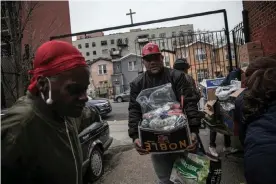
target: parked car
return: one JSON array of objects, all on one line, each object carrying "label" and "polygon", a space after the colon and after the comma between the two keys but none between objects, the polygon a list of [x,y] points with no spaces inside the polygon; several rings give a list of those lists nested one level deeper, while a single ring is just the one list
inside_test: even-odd
[{"label": "parked car", "polygon": [[91,117],[88,115],[83,121],[82,128],[80,129],[79,136],[80,141],[82,148],[84,161],[83,166],[83,175],[85,179],[86,180],[90,182],[96,181],[97,180],[102,176],[104,171],[103,158],[104,152],[109,148],[113,141],[113,139],[110,135],[110,132],[108,123],[102,119],[97,108],[93,106],[86,105],[86,109],[88,109],[88,111],[96,111],[96,112],[99,116],[99,121],[97,122],[91,122]]},{"label": "parked car", "polygon": [[[110,136],[110,132],[108,123],[101,118],[98,111],[95,107],[86,105],[85,109],[88,115],[84,118],[80,127],[79,134],[78,136],[81,144],[83,155],[83,175],[84,179],[88,182],[92,182],[98,180],[102,176],[104,172],[103,157],[104,153],[108,150],[114,139]],[[92,122],[89,113],[95,110],[99,117],[99,122]],[[1,116],[5,115],[7,110],[1,110]]]},{"label": "parked car", "polygon": [[96,107],[96,108],[101,116],[103,117],[107,116],[111,111],[112,113],[112,107],[109,100],[104,98],[94,98],[88,97],[89,99],[87,103],[86,101],[86,105]]},{"label": "parked car", "polygon": [[116,95],[114,99],[115,99],[115,101],[120,103],[124,101],[129,101],[130,99],[130,90],[128,90],[120,94]]}]

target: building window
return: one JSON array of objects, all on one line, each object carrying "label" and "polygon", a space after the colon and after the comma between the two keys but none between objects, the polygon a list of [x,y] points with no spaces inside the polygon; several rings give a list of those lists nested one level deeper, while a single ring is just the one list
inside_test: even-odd
[{"label": "building window", "polygon": [[103,41],[101,41],[101,46],[106,46],[107,45],[107,41],[105,40]]},{"label": "building window", "polygon": [[82,45],[80,44],[78,44],[78,49],[82,49]]},{"label": "building window", "polygon": [[166,37],[166,33],[161,33],[160,32],[159,37],[164,38]]},{"label": "building window", "polygon": [[176,32],[172,32],[172,36],[175,37],[176,36]]},{"label": "building window", "polygon": [[207,79],[208,77],[208,73],[207,69],[198,69],[197,72],[197,78],[198,82],[200,82],[204,79]]},{"label": "building window", "polygon": [[101,65],[98,65],[98,74],[101,75],[106,74],[107,73],[107,69],[105,64]]},{"label": "building window", "polygon": [[89,43],[85,43],[85,48],[89,48]]},{"label": "building window", "polygon": [[164,49],[165,45],[165,42],[161,42],[161,45]]},{"label": "building window", "polygon": [[152,33],[151,38],[155,38],[155,34],[153,34]]},{"label": "building window", "polygon": [[134,71],[136,67],[136,61],[131,61],[129,62],[128,63],[128,70],[130,71]]},{"label": "building window", "polygon": [[90,56],[90,52],[86,52],[86,56]]},{"label": "building window", "polygon": [[102,54],[108,54],[108,49],[103,49],[102,52]]},{"label": "building window", "polygon": [[92,47],[96,47],[96,43],[94,42],[92,42]]},{"label": "building window", "polygon": [[207,59],[207,55],[205,49],[201,48],[200,49],[196,49],[196,56],[195,56],[197,61],[201,62]]},{"label": "building window", "polygon": [[96,55],[97,54],[96,51],[93,51],[93,55]]},{"label": "building window", "polygon": [[[231,53],[232,59],[235,59],[235,54],[234,49],[231,49]],[[228,54],[228,50],[226,48],[225,53],[225,59],[228,60],[229,58]]]},{"label": "building window", "polygon": [[116,71],[119,72],[120,70],[120,64],[117,64],[116,67]]},{"label": "building window", "polygon": [[114,44],[115,42],[113,38],[111,41],[111,44]]},{"label": "building window", "polygon": [[179,34],[179,36],[184,36],[184,32],[182,31],[180,31]]}]

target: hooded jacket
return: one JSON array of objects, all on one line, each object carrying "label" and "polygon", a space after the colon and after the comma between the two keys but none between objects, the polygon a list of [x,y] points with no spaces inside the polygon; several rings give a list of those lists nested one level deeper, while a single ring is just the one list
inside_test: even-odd
[{"label": "hooded jacket", "polygon": [[130,137],[134,140],[139,137],[138,134],[138,125],[142,118],[142,114],[140,104],[136,100],[137,97],[142,90],[162,85],[169,83],[171,83],[173,90],[179,103],[183,92],[184,98],[184,106],[186,114],[188,118],[191,131],[197,133],[200,125],[201,116],[198,110],[197,102],[199,101],[194,88],[186,78],[184,73],[174,69],[167,68],[165,67],[163,71],[159,74],[155,76],[151,76],[146,72],[138,76],[134,81],[130,83],[130,91],[129,114],[129,128],[128,132]]},{"label": "hooded jacket", "polygon": [[39,98],[28,93],[27,95],[19,99],[14,106],[10,108],[6,114],[1,119],[1,163],[2,173],[1,178],[3,184],[16,184],[20,183],[37,184],[82,184],[82,151],[79,143],[77,126],[80,126],[80,118],[67,118],[63,121],[59,122],[52,118],[52,113],[44,102]]}]

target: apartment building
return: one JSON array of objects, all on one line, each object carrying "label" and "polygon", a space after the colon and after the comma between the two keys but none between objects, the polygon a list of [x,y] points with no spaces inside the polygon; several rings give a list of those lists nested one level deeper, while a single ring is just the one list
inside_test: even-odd
[{"label": "apartment building", "polygon": [[112,34],[108,35],[104,35],[98,34],[99,36],[82,39],[79,39],[73,42],[73,45],[81,51],[86,60],[92,61],[100,57],[104,58],[108,58],[117,59],[131,53],[135,53],[140,54],[140,48],[142,45],[150,40],[158,40],[158,38],[161,38],[160,45],[161,49],[172,48],[172,42],[166,42],[163,38],[168,38],[180,35],[186,32],[193,32],[193,24],[183,25],[170,27],[166,27],[151,29],[141,30],[143,29],[131,29],[130,32]]}]

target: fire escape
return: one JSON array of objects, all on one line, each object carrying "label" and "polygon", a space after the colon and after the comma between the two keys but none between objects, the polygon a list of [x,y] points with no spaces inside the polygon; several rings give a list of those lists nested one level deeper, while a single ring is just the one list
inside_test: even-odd
[{"label": "fire escape", "polygon": [[2,91],[1,96],[1,107],[6,108],[12,105],[16,101],[19,96],[19,79],[20,73],[19,62],[15,62],[19,59],[15,55],[16,51],[21,51],[17,49],[22,45],[18,46],[17,40],[20,36],[17,31],[19,26],[18,23],[21,21],[18,21],[18,14],[20,6],[20,2],[10,1],[1,1],[1,87]]}]

